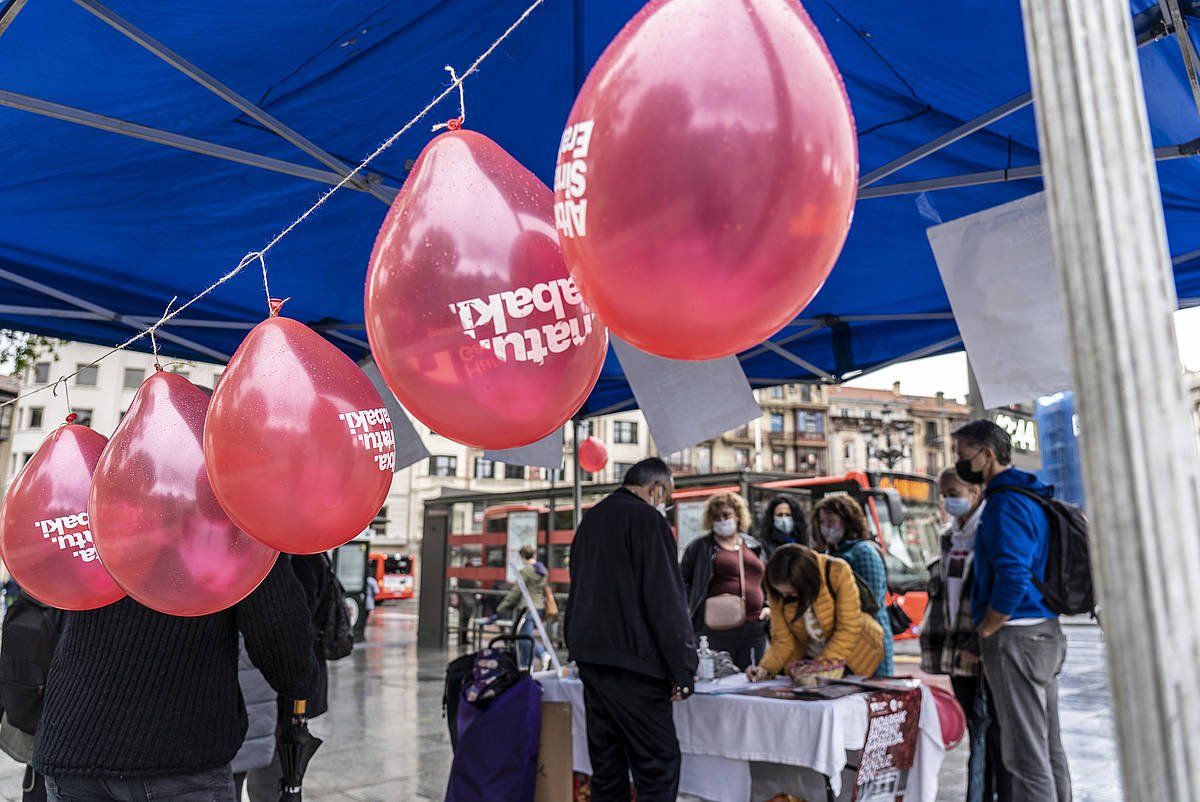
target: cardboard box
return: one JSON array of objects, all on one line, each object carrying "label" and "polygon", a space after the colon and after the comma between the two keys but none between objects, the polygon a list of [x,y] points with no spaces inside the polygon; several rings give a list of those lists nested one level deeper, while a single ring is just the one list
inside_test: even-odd
[{"label": "cardboard box", "polygon": [[570,704],[561,702],[543,702],[541,731],[539,743],[538,768],[535,802],[573,802],[573,748]]}]

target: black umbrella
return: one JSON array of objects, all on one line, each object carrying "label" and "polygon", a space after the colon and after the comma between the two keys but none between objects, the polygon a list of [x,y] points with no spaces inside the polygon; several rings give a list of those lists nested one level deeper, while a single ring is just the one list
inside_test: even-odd
[{"label": "black umbrella", "polygon": [[295,700],[293,704],[292,714],[279,736],[278,749],[282,772],[280,802],[300,802],[302,781],[309,762],[323,742],[308,731],[306,711],[307,705],[306,700]]}]

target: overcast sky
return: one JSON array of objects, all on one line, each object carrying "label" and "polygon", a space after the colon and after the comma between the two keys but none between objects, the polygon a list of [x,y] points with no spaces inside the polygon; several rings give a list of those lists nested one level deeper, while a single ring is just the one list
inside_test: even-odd
[{"label": "overcast sky", "polygon": [[[847,383],[852,386],[882,389],[890,389],[894,381],[899,381],[905,394],[934,396],[938,391],[944,391],[948,397],[964,399],[968,391],[968,384],[965,354],[959,353],[934,357],[894,366]],[[1181,357],[1184,366],[1194,371],[1200,370],[1200,307],[1175,313]]]}]

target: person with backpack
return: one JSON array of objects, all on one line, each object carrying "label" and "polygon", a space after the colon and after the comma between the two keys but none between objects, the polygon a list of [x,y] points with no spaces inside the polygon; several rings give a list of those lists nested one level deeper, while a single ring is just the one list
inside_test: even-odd
[{"label": "person with backpack", "polygon": [[17,761],[27,766],[22,784],[22,802],[45,802],[47,795],[45,778],[32,767],[33,744],[41,716],[46,678],[63,626],[63,611],[42,604],[19,590],[6,611],[0,640],[0,749]]},{"label": "person with backpack", "polygon": [[1061,740],[1058,707],[1058,677],[1066,657],[1066,641],[1055,611],[1048,605],[1045,590],[1058,584],[1047,573],[1053,534],[1069,535],[1057,526],[1052,534],[1050,506],[1051,489],[1032,475],[1013,467],[1011,436],[988,419],[968,423],[953,433],[957,475],[970,484],[984,484],[987,502],[975,536],[974,579],[971,602],[973,622],[979,635],[983,670],[999,722],[1003,763],[1012,776],[1013,799],[1019,802],[1070,802],[1072,795],[1069,768]]},{"label": "person with backpack", "polygon": [[848,563],[856,576],[869,590],[875,601],[874,614],[882,629],[884,655],[875,673],[879,676],[893,676],[893,630],[886,602],[887,590],[886,568],[881,550],[871,538],[866,518],[861,507],[850,495],[837,495],[824,497],[814,507],[812,515],[813,528],[817,535],[815,539],[828,552]]},{"label": "person with backpack", "polygon": [[168,799],[178,802],[233,802],[235,793],[230,764],[242,743],[248,723],[238,684],[238,633],[243,634],[248,655],[277,692],[292,698],[310,698],[315,686],[317,669],[312,652],[312,626],[301,589],[286,556],[281,556],[263,582],[247,598],[223,612],[197,617],[177,617],[156,612],[128,597],[96,610],[65,613],[65,625],[48,674],[43,708],[34,744],[33,767],[45,775],[49,800],[79,802]]},{"label": "person with backpack", "polygon": [[870,598],[862,591],[849,564],[842,560],[797,544],[788,544],[779,548],[767,563],[765,577],[771,624],[770,646],[759,662],[745,671],[751,681],[760,681],[781,673],[793,660],[824,659],[845,661],[847,673],[869,677],[875,673],[883,657],[883,630],[873,614],[863,609],[863,603]]}]

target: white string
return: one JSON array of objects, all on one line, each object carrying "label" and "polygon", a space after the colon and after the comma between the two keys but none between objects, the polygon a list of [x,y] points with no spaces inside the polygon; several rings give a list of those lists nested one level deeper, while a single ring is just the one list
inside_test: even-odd
[{"label": "white string", "polygon": [[267,304],[268,310],[271,311],[273,298],[270,290],[266,262],[261,252],[252,251],[243,258],[243,263],[256,257],[261,264],[263,283]]},{"label": "white string", "polygon": [[[162,367],[159,363],[159,356],[157,343],[154,331],[152,329],[149,333],[153,354],[154,365],[157,370],[161,371]],[[167,305],[164,311],[164,318],[170,312],[170,308],[179,297],[175,295]],[[160,318],[160,323],[162,322],[163,318]]]},{"label": "white string", "polygon": [[67,407],[67,416],[68,420],[73,411],[70,402],[68,385],[64,376],[60,376],[58,380],[51,385],[52,389],[52,395],[57,398],[57,389],[60,384],[63,386],[64,397]]},{"label": "white string", "polygon": [[454,67],[447,65],[443,68],[449,72],[453,82],[458,82],[458,86],[460,106],[460,117],[432,126],[431,131],[436,132],[443,129],[458,130],[465,121],[466,114],[465,107],[465,92],[462,84],[455,72]]},{"label": "white string", "polygon": [[331,196],[353,181],[376,158],[390,147],[452,92],[460,90],[464,80],[477,71],[479,67],[545,0],[534,0],[520,16],[476,58],[467,70],[433,99],[399,130],[395,132],[336,184],[323,193],[311,207],[273,237],[261,250],[248,253],[235,267],[220,277],[209,286],[149,327],[104,353],[91,362],[78,367],[76,371],[61,377],[58,382],[33,389],[0,404],[0,408],[14,404],[20,399],[46,390],[73,377],[153,333],[196,303],[239,274],[245,267],[256,259],[261,259],[282,240],[323,206]]}]

